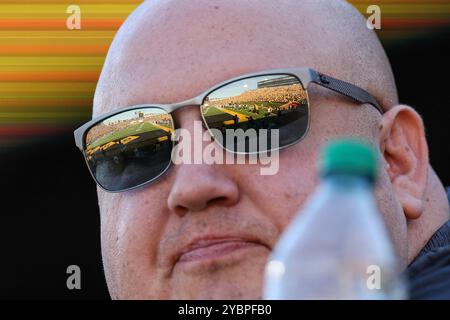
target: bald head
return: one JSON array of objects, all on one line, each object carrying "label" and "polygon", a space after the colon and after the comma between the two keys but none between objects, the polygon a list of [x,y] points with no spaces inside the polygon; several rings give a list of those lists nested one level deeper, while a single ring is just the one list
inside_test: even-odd
[{"label": "bald head", "polygon": [[[151,94],[155,103],[173,102],[192,97],[192,93],[199,93],[214,84],[240,74],[272,68],[295,67],[309,67],[355,84],[371,92],[386,109],[397,103],[396,87],[389,63],[376,35],[366,27],[365,19],[347,2],[335,0],[280,1],[260,0],[241,1],[237,0],[153,1],[144,2],[126,21],[118,33],[110,49],[95,96],[95,114],[129,104],[145,102],[143,98]],[[159,83],[155,91],[150,84]],[[132,100],[127,99],[129,94],[134,95]],[[161,84],[166,90],[160,90]]]}]

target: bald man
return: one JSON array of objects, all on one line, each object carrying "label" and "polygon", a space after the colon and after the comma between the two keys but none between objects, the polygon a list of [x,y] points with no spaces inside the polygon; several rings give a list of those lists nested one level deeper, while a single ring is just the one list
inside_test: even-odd
[{"label": "bald man", "polygon": [[[112,298],[167,299],[219,299],[261,298],[264,266],[271,251],[283,230],[302,206],[317,184],[317,163],[321,149],[328,140],[341,136],[353,136],[367,139],[376,146],[382,161],[376,191],[376,196],[402,267],[411,271],[412,298],[449,297],[449,276],[443,281],[430,280],[433,274],[449,274],[449,204],[445,190],[429,163],[428,150],[422,119],[413,108],[399,104],[394,78],[386,55],[375,34],[367,29],[365,19],[350,5],[343,1],[197,0],[193,1],[154,0],[145,2],[130,15],[117,34],[109,51],[95,94],[93,114],[95,118],[128,106],[147,104],[170,104],[189,99],[221,82],[243,74],[273,69],[307,67],[345,81],[364,89],[376,98],[384,112],[380,113],[369,104],[356,102],[321,86],[311,84],[308,89],[311,109],[310,129],[304,139],[280,151],[278,174],[262,176],[257,165],[180,164],[172,167],[151,183],[130,191],[113,193],[98,189],[101,224],[102,252],[107,283]],[[195,120],[202,120],[198,105],[191,105],[172,112],[176,127],[193,132]],[[196,248],[201,250],[200,258],[191,253],[187,259],[178,259],[189,242],[207,237],[218,237],[235,245],[211,249],[215,243],[198,241]],[[440,270],[430,272],[435,266],[432,261],[435,254],[439,254]]]}]

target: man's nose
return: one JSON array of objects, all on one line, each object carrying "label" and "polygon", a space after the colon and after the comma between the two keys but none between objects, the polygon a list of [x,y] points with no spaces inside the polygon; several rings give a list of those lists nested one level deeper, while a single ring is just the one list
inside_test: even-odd
[{"label": "man's nose", "polygon": [[[179,164],[175,164],[172,170],[174,174],[173,182],[168,197],[168,208],[172,211],[181,216],[189,212],[201,211],[211,205],[231,206],[235,204],[239,201],[239,190],[236,182],[226,169],[224,165],[209,165],[205,163],[198,164],[183,163]],[[175,111],[174,114],[178,122],[179,127],[188,130],[192,138],[191,142],[196,139],[195,122],[201,120],[197,107],[188,107]],[[191,154],[194,155],[195,151],[194,149],[195,143],[190,144],[183,140],[185,150],[191,148]],[[197,124],[197,128],[201,133],[200,139],[204,132],[202,126]],[[202,153],[207,143],[203,141],[200,143]]]},{"label": "man's nose", "polygon": [[217,166],[204,164],[181,164],[176,169],[174,182],[171,188],[168,199],[168,208],[180,216],[182,216],[189,212],[194,212],[203,210],[212,205],[231,206],[235,204],[239,201],[239,192],[238,187],[234,180],[221,168]]}]

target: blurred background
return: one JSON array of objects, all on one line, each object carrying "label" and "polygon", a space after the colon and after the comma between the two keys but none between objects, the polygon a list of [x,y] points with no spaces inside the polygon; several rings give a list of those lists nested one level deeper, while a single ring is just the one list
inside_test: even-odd
[{"label": "blurred background", "polygon": [[[1,200],[0,247],[0,298],[55,299],[109,299],[102,268],[99,235],[99,219],[95,188],[80,153],[73,143],[73,130],[90,118],[93,93],[109,45],[116,31],[127,16],[141,1],[133,0],[77,0],[73,1],[51,0],[0,0],[0,162]],[[426,124],[431,163],[446,186],[450,185],[450,156],[448,151],[450,128],[448,112],[449,107],[450,0],[392,0],[388,1],[351,1],[365,16],[368,5],[375,4],[381,7],[381,29],[378,33],[385,47],[395,73],[401,102],[415,107],[423,117]],[[81,268],[81,290],[68,290],[66,286],[66,268],[73,263]],[[81,30],[67,30],[66,21],[70,14],[65,12],[70,4],[77,4],[81,10]]]}]

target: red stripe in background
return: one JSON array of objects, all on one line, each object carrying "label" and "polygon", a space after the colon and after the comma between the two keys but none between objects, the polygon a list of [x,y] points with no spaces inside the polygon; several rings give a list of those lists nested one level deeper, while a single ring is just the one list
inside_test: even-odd
[{"label": "red stripe in background", "polygon": [[97,82],[100,74],[100,70],[98,71],[44,71],[40,72],[34,71],[0,71],[0,82],[65,82],[63,81],[72,82]]},{"label": "red stripe in background", "polygon": [[0,138],[22,138],[49,135],[71,131],[72,129],[65,126],[54,126],[50,127],[38,126],[0,126]]},{"label": "red stripe in background", "polygon": [[32,44],[28,45],[24,44],[18,45],[0,45],[0,55],[25,55],[29,56],[54,55],[82,55],[87,56],[92,55],[105,56],[108,50],[109,46],[108,44],[89,45],[73,45],[69,44],[65,45],[38,45]]},{"label": "red stripe in background", "polygon": [[381,22],[382,26],[382,29],[386,28],[387,29],[414,29],[424,27],[424,28],[429,27],[450,26],[450,18],[445,19],[402,19],[386,18],[382,18]]}]

